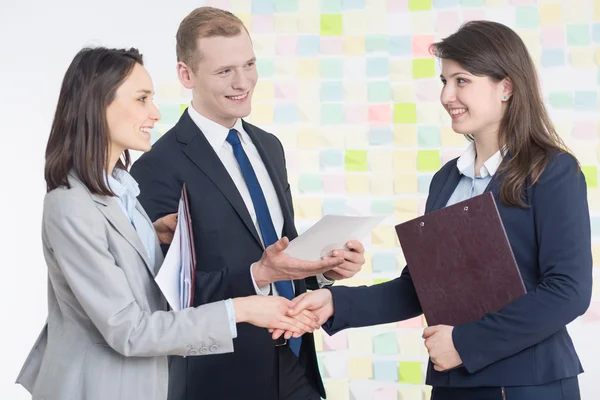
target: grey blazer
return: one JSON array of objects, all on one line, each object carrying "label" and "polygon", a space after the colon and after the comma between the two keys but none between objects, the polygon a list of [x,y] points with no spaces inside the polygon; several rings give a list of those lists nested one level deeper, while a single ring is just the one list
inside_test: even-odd
[{"label": "grey blazer", "polygon": [[[32,394],[33,400],[134,400],[165,400],[167,396],[168,372],[167,355],[191,356],[227,353],[234,350],[226,308],[223,301],[175,312],[167,312],[167,304],[153,278],[164,260],[157,239],[156,265],[151,265],[137,233],[114,198],[92,194],[72,173],[69,179],[71,189],[57,188],[45,196],[42,229],[43,249],[48,268],[48,315],[47,322],[16,380]],[[151,222],[139,203],[136,208]]]}]

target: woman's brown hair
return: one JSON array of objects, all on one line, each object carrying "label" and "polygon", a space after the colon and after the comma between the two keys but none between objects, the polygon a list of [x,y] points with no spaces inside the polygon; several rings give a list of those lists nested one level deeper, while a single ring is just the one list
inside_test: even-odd
[{"label": "woman's brown hair", "polygon": [[[525,190],[527,185],[533,185],[539,178],[553,155],[566,151],[566,147],[551,122],[541,96],[538,79],[531,57],[522,39],[511,29],[502,24],[490,21],[472,21],[465,24],[455,33],[431,46],[432,53],[438,58],[455,61],[472,74],[479,76],[486,76],[496,82],[508,79],[512,84],[512,94],[508,101],[507,108],[501,121],[498,136],[500,149],[506,148],[508,155],[497,172],[503,177],[500,192],[500,199],[503,204],[519,207],[526,207]],[[472,135],[466,135],[473,141]]]},{"label": "woman's brown hair", "polygon": [[[62,83],[57,106],[46,149],[45,178],[48,191],[61,187],[69,188],[68,173],[73,170],[92,193],[110,196],[115,196],[106,183],[105,175],[108,165],[110,138],[106,114],[107,108],[114,99],[118,88],[130,74],[136,63],[143,66],[143,58],[137,49],[112,49],[101,47],[82,49],[77,53],[66,72]],[[127,149],[114,167],[124,169],[129,168],[130,156]]]}]

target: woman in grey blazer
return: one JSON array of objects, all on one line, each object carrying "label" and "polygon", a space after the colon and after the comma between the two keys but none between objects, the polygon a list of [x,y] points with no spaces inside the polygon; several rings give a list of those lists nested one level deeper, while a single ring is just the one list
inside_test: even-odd
[{"label": "woman in grey blazer", "polygon": [[[167,355],[194,356],[232,352],[237,322],[247,322],[261,327],[283,329],[298,336],[317,327],[313,315],[308,313],[295,320],[285,315],[291,302],[283,297],[252,296],[213,303],[176,312],[167,311],[167,304],[154,279],[163,259],[159,241],[170,243],[175,225],[175,214],[164,217],[153,224],[135,198],[140,190],[127,171],[130,161],[128,149],[146,151],[150,149],[150,131],[161,116],[152,101],[152,82],[142,63],[142,56],[134,49],[126,50],[90,48],[78,52],[64,78],[46,152],[45,178],[48,192],[45,198],[42,228],[43,249],[48,268],[48,315],[47,322],[17,379],[36,399],[55,400],[163,400],[167,398]],[[282,265],[294,261],[281,254],[287,242],[278,242],[266,250],[260,262]],[[343,260],[330,259],[318,263],[329,269]]]}]

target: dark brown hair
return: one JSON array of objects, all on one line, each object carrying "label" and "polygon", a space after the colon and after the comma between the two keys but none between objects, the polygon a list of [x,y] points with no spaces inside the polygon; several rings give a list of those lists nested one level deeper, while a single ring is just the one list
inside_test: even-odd
[{"label": "dark brown hair", "polygon": [[[48,192],[60,186],[69,188],[68,173],[73,170],[92,193],[111,196],[115,196],[106,184],[105,175],[109,160],[110,137],[106,115],[108,107],[114,99],[117,90],[132,71],[136,63],[143,65],[142,56],[137,49],[110,49],[102,47],[82,49],[77,53],[66,72],[62,83],[57,106],[46,150],[45,177]],[[130,162],[130,155],[126,149],[114,168],[128,169]]]},{"label": "dark brown hair", "polygon": [[239,35],[243,30],[249,33],[240,19],[230,12],[212,7],[199,7],[186,16],[180,23],[176,36],[176,50],[177,60],[184,63],[194,71],[198,63],[201,59],[201,55],[197,47],[198,39],[218,36],[229,37],[233,37]]},{"label": "dark brown hair", "polygon": [[[554,154],[567,151],[566,147],[554,127],[544,106],[534,65],[523,41],[513,30],[499,23],[488,21],[472,21],[465,24],[455,33],[431,46],[432,53],[439,58],[455,61],[472,74],[479,76],[486,76],[497,83],[507,78],[512,84],[512,94],[507,103],[507,108],[501,120],[498,136],[499,146],[502,150],[505,145],[509,156],[501,165],[497,173],[503,176],[500,192],[500,199],[503,204],[520,207],[526,207],[525,196],[526,185],[532,185],[537,181]],[[471,135],[467,135],[471,141],[475,138]]]}]

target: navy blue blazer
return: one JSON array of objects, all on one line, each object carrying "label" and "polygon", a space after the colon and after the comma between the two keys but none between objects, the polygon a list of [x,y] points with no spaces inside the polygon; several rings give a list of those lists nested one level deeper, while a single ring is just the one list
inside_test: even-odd
[{"label": "navy blue blazer", "polygon": [[[131,173],[140,186],[139,200],[152,220],[177,211],[183,183],[186,183],[193,229],[197,265],[194,295],[194,306],[226,299],[256,294],[250,273],[250,265],[261,258],[263,249],[259,236],[241,196],[233,181],[212,147],[186,111],[175,126],[160,138],[147,153],[143,154],[132,166]],[[237,324],[238,336],[234,341],[235,353],[205,357],[170,357],[169,400],[216,399],[262,399],[275,398],[278,394],[270,392],[275,388],[276,354],[273,341],[267,330],[247,324]],[[275,188],[284,218],[283,235],[291,240],[298,236],[294,224],[292,200],[288,181],[283,147],[275,136],[243,121],[243,126],[259,152]],[[304,334],[300,357],[306,368],[307,378],[321,394],[325,394],[318,368],[313,335]],[[294,282],[297,295],[318,287],[315,276]]]},{"label": "navy blue blazer", "polygon": [[[590,220],[585,179],[573,155],[563,153],[552,158],[538,182],[525,190],[529,208],[507,207],[499,202],[500,176],[493,179],[487,189],[493,193],[510,243],[528,293],[497,312],[487,314],[480,320],[457,325],[453,331],[454,344],[463,362],[461,367],[445,372],[435,371],[430,360],[428,367],[426,383],[433,386],[459,387],[536,385],[578,375],[583,370],[565,325],[585,312],[591,300],[592,284],[592,266]],[[323,327],[330,335],[347,328],[367,326],[403,320],[421,315],[422,311],[407,266],[399,278],[385,283],[366,287],[332,287],[335,314]],[[443,166],[433,177],[426,205],[426,213],[437,210],[445,206],[461,178],[454,159]]]}]

